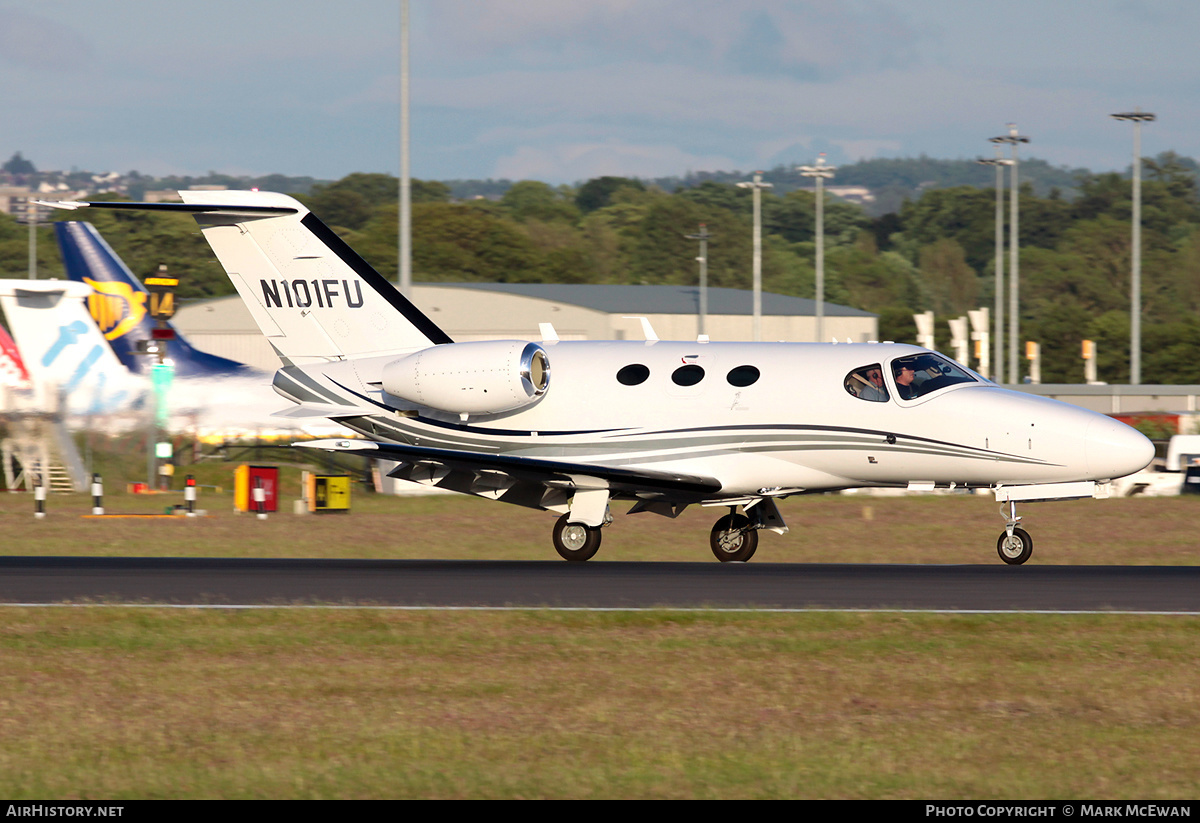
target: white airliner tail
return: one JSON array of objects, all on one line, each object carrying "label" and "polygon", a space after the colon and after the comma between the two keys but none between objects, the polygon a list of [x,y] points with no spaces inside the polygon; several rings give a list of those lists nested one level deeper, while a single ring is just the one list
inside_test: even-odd
[{"label": "white airliner tail", "polygon": [[202,231],[263,333],[286,363],[298,364],[408,352],[452,341],[331,230],[292,197],[276,193],[248,191],[180,192],[187,210],[193,211]]},{"label": "white airliner tail", "polygon": [[32,380],[42,390],[61,391],[66,397],[69,411],[79,414],[108,412],[129,407],[144,388],[143,382],[135,379],[115,355],[88,312],[85,301],[92,290],[85,284],[69,281],[0,279],[0,303],[19,351]]}]

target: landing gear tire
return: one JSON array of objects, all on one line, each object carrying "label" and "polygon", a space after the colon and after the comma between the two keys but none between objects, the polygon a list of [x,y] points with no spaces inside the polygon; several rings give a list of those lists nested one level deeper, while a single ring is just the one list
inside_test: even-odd
[{"label": "landing gear tire", "polygon": [[1033,541],[1028,532],[1020,528],[1014,528],[1012,537],[1008,536],[1007,531],[1001,534],[997,543],[997,551],[1001,560],[1010,565],[1020,565],[1025,563],[1031,556],[1033,552]]},{"label": "landing gear tire", "polygon": [[602,537],[600,527],[593,527],[580,523],[568,523],[569,515],[564,514],[556,521],[553,531],[553,539],[554,547],[561,557],[569,561],[585,561],[593,557],[599,549]]},{"label": "landing gear tire", "polygon": [[722,562],[746,562],[755,554],[758,542],[757,530],[750,528],[749,518],[739,514],[729,514],[718,520],[710,533],[710,545],[714,555]]}]

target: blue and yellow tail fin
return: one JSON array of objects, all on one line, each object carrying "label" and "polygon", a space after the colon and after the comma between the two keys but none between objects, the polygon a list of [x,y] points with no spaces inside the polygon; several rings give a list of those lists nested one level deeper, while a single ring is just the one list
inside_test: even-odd
[{"label": "blue and yellow tail fin", "polygon": [[[120,361],[134,373],[147,374],[156,358],[145,355],[146,342],[154,339],[158,323],[149,312],[149,292],[89,222],[59,222],[54,225],[62,257],[69,279],[91,286],[92,292],[87,301],[89,311]],[[175,376],[216,376],[245,373],[248,369],[244,364],[196,350],[167,321],[165,326],[172,334],[167,341],[168,355],[175,365]]]}]

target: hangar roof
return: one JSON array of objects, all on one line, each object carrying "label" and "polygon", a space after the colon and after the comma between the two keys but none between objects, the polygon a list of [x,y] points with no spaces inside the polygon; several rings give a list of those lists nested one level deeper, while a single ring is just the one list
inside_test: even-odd
[{"label": "hangar roof", "polygon": [[[428,287],[448,287],[501,292],[580,306],[611,314],[697,314],[699,307],[699,288],[695,286],[589,284],[420,282],[413,285]],[[747,290],[708,287],[708,313],[716,315],[752,315],[752,293]],[[816,314],[815,300],[764,292],[762,296],[762,311],[763,315],[812,316]],[[872,317],[876,314],[825,301],[825,316]]]}]

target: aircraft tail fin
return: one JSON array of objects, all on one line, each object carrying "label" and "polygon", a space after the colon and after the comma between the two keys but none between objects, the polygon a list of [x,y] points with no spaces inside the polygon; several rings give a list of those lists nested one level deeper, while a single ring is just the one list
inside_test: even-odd
[{"label": "aircraft tail fin", "polygon": [[302,204],[287,195],[267,192],[235,191],[180,191],[183,203],[80,202],[37,202],[62,209],[99,208],[119,210],[153,210],[192,214],[258,326],[286,364],[301,364],[362,357],[402,354],[453,341]]},{"label": "aircraft tail fin", "polygon": [[243,191],[183,192],[182,196],[261,330],[285,361],[298,364],[336,359],[393,354],[453,341],[296,199],[281,194]]},{"label": "aircraft tail fin", "polygon": [[76,412],[101,412],[129,406],[142,388],[119,361],[88,313],[84,301],[91,292],[90,286],[69,281],[23,280],[0,280],[0,303],[22,359],[34,382],[42,385],[51,384],[67,396],[70,410]]},{"label": "aircraft tail fin", "polygon": [[[87,298],[88,310],[120,361],[133,373],[147,374],[155,360],[145,354],[146,341],[154,340],[158,322],[149,313],[149,294],[141,282],[90,223],[65,221],[54,224],[62,259],[70,279],[90,286],[93,291]],[[248,369],[244,364],[200,351],[191,346],[168,321],[162,327],[170,332],[166,344],[177,377],[220,376],[244,373]]]},{"label": "aircraft tail fin", "polygon": [[17,347],[15,342],[4,328],[0,326],[0,386],[11,388],[21,388],[30,386],[30,376]]}]

